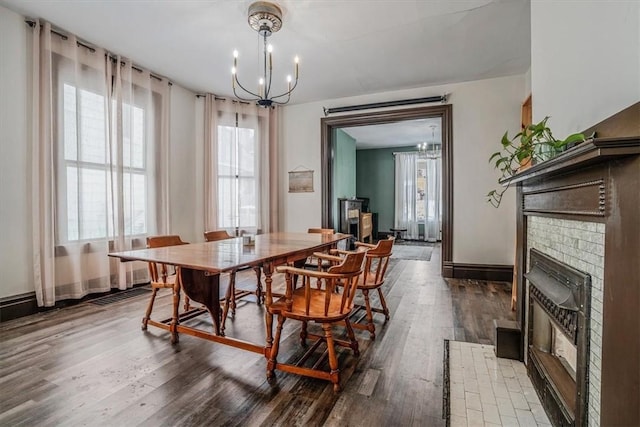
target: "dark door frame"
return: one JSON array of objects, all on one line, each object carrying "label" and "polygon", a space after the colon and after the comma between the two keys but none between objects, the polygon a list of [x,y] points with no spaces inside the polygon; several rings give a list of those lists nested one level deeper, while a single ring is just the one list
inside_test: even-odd
[{"label": "dark door frame", "polygon": [[334,228],[331,214],[335,197],[332,193],[333,154],[332,149],[333,130],[338,128],[389,123],[425,118],[440,117],[442,121],[442,235],[441,265],[443,277],[453,277],[452,265],[453,233],[453,150],[452,127],[452,105],[443,105],[391,110],[386,111],[321,118],[322,212],[322,227],[327,228]]}]

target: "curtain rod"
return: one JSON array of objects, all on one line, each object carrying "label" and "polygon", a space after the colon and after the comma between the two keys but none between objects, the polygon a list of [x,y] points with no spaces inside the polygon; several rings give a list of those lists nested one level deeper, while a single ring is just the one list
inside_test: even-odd
[{"label": "curtain rod", "polygon": [[[95,47],[80,40],[76,40],[77,45],[83,47],[87,49],[93,53],[95,53],[96,49]],[[68,40],[68,35],[61,32],[52,28],[51,27],[51,32],[56,35],[60,37],[64,40]],[[117,62],[117,57],[113,53],[106,51],[106,56],[110,58],[113,62]],[[31,27],[36,26],[36,22],[30,19],[25,19],[25,23]],[[137,66],[132,63],[131,68],[139,73],[143,72],[143,69]],[[166,80],[165,79],[150,72],[150,77],[160,81]],[[171,86],[174,84],[169,80],[167,80],[168,85]],[[125,62],[121,60],[121,65],[125,65]]]},{"label": "curtain rod", "polygon": [[[419,151],[404,151],[402,152],[392,152],[392,155],[395,156],[398,154],[425,154]],[[428,154],[427,152],[426,154]]]},{"label": "curtain rod", "polygon": [[398,154],[419,154],[419,151],[404,151],[402,152],[393,152],[392,155],[395,156]]},{"label": "curtain rod", "polygon": [[[236,103],[246,105],[257,105],[249,101],[244,101],[236,99],[231,98],[227,98],[216,96],[214,94],[214,99],[217,100],[225,101],[229,100],[233,103]],[[196,98],[206,97],[206,94],[195,94]],[[272,105],[273,106],[267,107],[270,109],[275,109],[276,107]]]},{"label": "curtain rod", "polygon": [[443,94],[445,95],[420,98],[392,101],[373,103],[356,105],[350,106],[329,108],[323,107],[325,117],[330,114],[351,111],[389,107],[412,105],[423,103],[428,103],[437,102],[446,103],[448,94]]},{"label": "curtain rod", "polygon": [[[234,99],[230,99],[232,103],[237,103],[241,104],[250,105],[251,103],[247,101],[242,101]],[[227,101],[228,99],[223,97],[215,96],[214,94],[214,99],[216,100]],[[206,94],[195,94],[196,98],[206,97]]]}]

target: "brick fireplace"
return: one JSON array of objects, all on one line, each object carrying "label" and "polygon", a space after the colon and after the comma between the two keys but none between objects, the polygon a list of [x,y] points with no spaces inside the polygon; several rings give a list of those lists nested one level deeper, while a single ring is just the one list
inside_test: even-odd
[{"label": "brick fireplace", "polygon": [[[540,385],[539,393],[550,419],[557,425],[640,425],[640,244],[640,137],[594,139],[579,145],[550,160],[518,174],[511,182],[516,184],[518,204],[517,243],[517,318],[521,333],[521,352],[533,382]],[[562,290],[554,298],[560,303],[556,308],[539,291],[547,285],[537,285],[535,275],[530,274],[541,257],[564,266],[589,280],[588,302],[583,302],[584,330],[573,332],[561,326],[567,317],[578,316],[581,304],[576,300],[577,306],[562,303]],[[555,400],[566,403],[572,396],[576,399],[564,408],[564,417],[553,417],[554,403],[544,403],[544,393],[559,394],[558,386],[545,386],[545,381],[553,380],[550,370],[560,371],[561,383],[574,384],[564,397]],[[542,331],[535,336],[528,333],[537,326]]]}]

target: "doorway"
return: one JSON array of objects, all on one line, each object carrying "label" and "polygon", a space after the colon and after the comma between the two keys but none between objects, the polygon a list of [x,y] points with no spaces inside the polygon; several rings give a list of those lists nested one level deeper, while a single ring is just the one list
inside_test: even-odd
[{"label": "doorway", "polygon": [[365,126],[387,123],[393,123],[417,119],[440,118],[442,126],[442,247],[441,269],[443,277],[451,277],[450,272],[444,269],[443,265],[451,265],[452,257],[452,240],[453,234],[452,225],[453,209],[452,130],[452,105],[440,105],[405,109],[400,109],[377,112],[321,118],[321,144],[322,180],[322,226],[329,228],[335,228],[333,211],[337,202],[333,180],[335,164],[334,141],[337,129],[346,127]]}]

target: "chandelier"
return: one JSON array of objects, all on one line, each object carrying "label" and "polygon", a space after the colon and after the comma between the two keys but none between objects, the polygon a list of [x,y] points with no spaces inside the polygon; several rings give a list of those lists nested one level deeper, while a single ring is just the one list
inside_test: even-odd
[{"label": "chandelier", "polygon": [[259,105],[266,108],[275,104],[282,105],[289,102],[291,93],[298,84],[298,56],[294,60],[294,77],[287,75],[287,91],[278,95],[272,95],[272,46],[267,43],[267,38],[282,28],[282,11],[278,6],[270,2],[258,1],[250,5],[248,11],[248,22],[252,29],[258,32],[263,40],[262,65],[262,75],[258,82],[258,89],[254,92],[241,84],[238,78],[238,50],[233,51],[234,60],[232,70],[232,82],[234,95],[241,100],[255,102]]},{"label": "chandelier", "polygon": [[436,125],[430,125],[432,132],[432,139],[431,143],[423,142],[417,145],[418,153],[419,157],[432,159],[436,159],[441,157],[441,145],[435,139],[435,131]]}]

